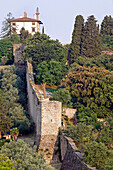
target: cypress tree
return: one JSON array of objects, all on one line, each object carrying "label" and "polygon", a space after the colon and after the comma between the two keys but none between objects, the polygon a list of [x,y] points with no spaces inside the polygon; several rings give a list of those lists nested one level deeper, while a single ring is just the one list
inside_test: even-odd
[{"label": "cypress tree", "polygon": [[75,20],[74,29],[72,35],[71,51],[70,56],[71,64],[75,62],[78,57],[79,55],[80,57],[81,49],[81,40],[83,27],[84,23],[84,19],[83,16],[79,15],[77,16],[76,16]]},{"label": "cypress tree", "polygon": [[44,25],[42,29],[42,34],[44,34]]},{"label": "cypress tree", "polygon": [[109,36],[113,35],[113,18],[110,16],[105,16],[102,22],[100,31],[100,35],[104,37],[104,36],[109,35],[111,35]]},{"label": "cypress tree", "polygon": [[101,44],[99,38],[99,26],[96,25],[96,21],[97,22],[94,16],[92,14],[89,18],[88,16],[87,22],[85,24],[83,31],[82,41],[81,52],[82,56],[88,57],[91,58],[95,56],[98,56],[100,54],[101,50]]}]

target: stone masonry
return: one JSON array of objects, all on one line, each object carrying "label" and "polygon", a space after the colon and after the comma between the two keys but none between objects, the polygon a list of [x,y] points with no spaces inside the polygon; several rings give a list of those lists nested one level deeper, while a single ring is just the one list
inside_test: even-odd
[{"label": "stone masonry", "polygon": [[83,161],[81,157],[81,154],[75,144],[72,139],[66,136],[62,133],[60,135],[60,145],[61,149],[60,147],[61,153],[61,160],[63,161],[61,167],[61,169],[59,170],[96,170],[96,169],[91,167],[84,162]]},{"label": "stone masonry", "polygon": [[[26,70],[27,91],[28,93],[28,107],[29,113],[32,119],[35,123],[36,129],[36,144],[38,147],[38,153],[41,153],[45,155],[45,159],[46,159],[48,163],[53,162],[56,160],[57,163],[58,159],[58,153],[59,149],[58,146],[58,142],[60,142],[60,146],[61,158],[62,163],[61,170],[78,170],[82,169],[87,170],[94,170],[96,169],[90,167],[82,161],[81,155],[74,143],[72,139],[67,137],[62,133],[60,135],[60,140],[59,137],[59,129],[61,126],[62,103],[57,101],[50,101],[48,97],[44,98],[43,92],[35,85],[33,76],[32,65],[28,62],[27,61]],[[19,44],[15,44],[13,50],[13,54],[15,57],[15,64],[20,70],[22,73],[25,68],[24,61],[22,56],[22,52],[25,46],[26,45]],[[76,109],[72,109],[64,108],[63,113],[63,114],[67,115],[70,119],[77,114],[76,113]]]},{"label": "stone masonry", "polygon": [[[28,110],[30,115],[32,119],[35,123],[36,129],[36,139],[35,143],[38,147],[38,152],[44,154],[46,159],[48,163],[51,162],[54,156],[54,149],[56,145],[57,147],[57,142],[59,129],[61,126],[61,116],[62,106],[61,102],[55,101],[49,101],[49,98],[44,98],[41,91],[37,88],[39,87],[35,85],[33,77],[32,65],[28,62],[27,61],[26,70],[26,79],[27,83],[28,101]],[[13,47],[14,62],[16,66],[16,67],[23,68],[25,67],[23,58],[22,53],[25,46],[26,45],[20,44],[15,44]]]},{"label": "stone masonry", "polygon": [[61,102],[55,101],[49,101],[49,98],[44,98],[44,97],[36,85],[34,84],[33,79],[33,75],[32,68],[31,64],[27,62],[26,74],[27,82],[28,101],[28,105],[29,113],[31,117],[35,123],[36,127],[36,144],[38,147],[38,152],[44,154],[47,161],[50,162],[52,161],[54,153],[54,148],[57,141],[57,137],[58,135],[59,129],[61,126],[61,116],[62,106]]}]

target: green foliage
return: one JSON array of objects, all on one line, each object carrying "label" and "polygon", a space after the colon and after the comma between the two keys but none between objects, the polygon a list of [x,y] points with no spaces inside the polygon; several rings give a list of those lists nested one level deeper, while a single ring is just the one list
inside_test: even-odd
[{"label": "green foliage", "polygon": [[12,128],[10,131],[11,136],[12,136],[14,141],[16,141],[17,138],[19,134],[19,132],[18,128]]},{"label": "green foliage", "polygon": [[97,57],[91,58],[83,57],[79,56],[76,60],[76,62],[70,67],[74,67],[78,65],[79,65],[87,67],[90,67],[88,66],[93,67],[94,66],[103,67],[108,70],[113,71],[113,55],[109,56],[105,55],[100,55]]},{"label": "green foliage", "polygon": [[77,146],[78,146],[82,153],[83,159],[84,162],[88,164],[99,169],[109,170],[113,168],[113,151],[112,147],[113,141],[113,119],[112,117],[108,117],[102,122],[97,121],[94,125],[87,125],[83,123],[77,123],[76,126],[69,126],[65,131],[66,135],[72,138]]},{"label": "green foliage", "polygon": [[37,33],[31,38],[30,38],[27,46],[24,51],[24,54],[25,58],[29,59],[32,55],[32,59],[33,67],[36,71],[37,67],[37,65],[44,61],[48,62],[47,63],[51,61],[52,59],[58,62],[61,62],[66,63],[67,56],[65,56],[65,51],[66,51],[64,47],[62,46],[58,40],[51,40],[48,36],[44,34],[40,35],[41,34]]},{"label": "green foliage", "polygon": [[108,117],[108,119],[107,117],[101,126],[102,127],[100,132],[99,130],[99,132],[97,140],[99,142],[106,143],[104,144],[110,148],[113,143],[113,118],[112,117]]},{"label": "green foliage", "polygon": [[109,36],[111,35],[107,35],[100,37],[100,38],[102,45],[102,50],[104,51],[108,50],[109,52],[111,50],[112,52],[113,44],[113,35]]},{"label": "green foliage", "polygon": [[79,15],[77,16],[76,16],[74,28],[72,35],[71,51],[70,55],[71,59],[71,64],[75,62],[76,58],[78,58],[80,56],[81,52],[82,37],[83,31],[84,21],[83,16]]},{"label": "green foliage", "polygon": [[11,19],[14,19],[14,17],[13,17],[11,12],[10,11],[7,15],[7,19],[6,17],[5,19],[2,24],[3,24],[1,32],[1,38],[6,38],[10,37],[11,33],[10,22]]},{"label": "green foliage", "polygon": [[89,16],[86,23],[84,23],[84,20],[82,16],[80,15],[78,15],[75,20],[74,31],[73,29],[72,40],[71,47],[70,58],[71,64],[75,62],[79,56],[91,58],[95,57],[99,55],[101,51],[101,44],[99,36],[99,26],[96,25],[96,21],[97,22],[93,15]]},{"label": "green foliage", "polygon": [[66,73],[67,69],[65,65],[64,67],[60,62],[53,60],[51,60],[51,61],[47,63],[46,61],[41,62],[38,66],[36,72],[37,70],[37,82],[39,83],[43,83],[47,82],[50,85],[58,85],[60,84],[63,77]]},{"label": "green foliage", "polygon": [[78,148],[81,148],[83,144],[84,144],[93,140],[95,138],[92,136],[92,132],[93,126],[89,125],[86,125],[82,123],[79,123],[75,126],[68,126],[66,130],[66,135],[70,137],[74,140],[76,145],[80,147]]},{"label": "green foliage", "polygon": [[0,155],[0,169],[3,170],[17,170],[15,168],[16,162],[13,162],[11,159],[10,161],[8,157],[1,154]]},{"label": "green foliage", "polygon": [[86,106],[79,104],[77,111],[77,118],[79,121],[80,122],[81,122],[88,125],[93,124],[97,121],[97,115],[98,114],[94,113],[95,112],[88,107],[84,107]]},{"label": "green foliage", "polygon": [[94,124],[94,128],[98,130],[98,131],[101,130],[102,124],[100,121],[98,121]]},{"label": "green foliage", "polygon": [[92,14],[89,18],[88,16],[87,22],[86,22],[83,30],[82,43],[81,50],[81,54],[84,58],[84,56],[87,57],[91,58],[99,55],[101,50],[101,44],[99,38],[99,29],[97,25],[96,24],[97,21],[96,20]]},{"label": "green foliage", "polygon": [[14,33],[10,35],[9,39],[12,43],[13,44],[19,44],[20,42],[20,36],[15,33]]},{"label": "green foliage", "polygon": [[19,130],[17,128],[13,128],[10,130],[10,134],[13,136],[15,133],[18,137],[19,133]]},{"label": "green foliage", "polygon": [[113,115],[112,109],[113,107],[113,73],[100,67],[101,68],[95,67],[88,67],[88,68],[80,66],[75,66],[77,67],[73,67],[72,72],[69,73],[65,81],[64,80],[64,84],[66,87],[70,92],[73,99],[74,106],[76,107],[77,105],[76,101],[82,104],[86,107],[88,107],[96,113],[98,117],[104,117],[108,116]]},{"label": "green foliage", "polygon": [[[3,73],[1,81],[1,89],[2,89],[4,94],[3,99],[4,102],[3,102],[1,115],[1,117],[4,112],[7,117],[5,117],[3,122],[6,121],[8,122],[5,126],[4,128],[2,126],[1,128],[4,129],[5,128],[2,133],[4,133],[9,130],[12,126],[12,125],[14,126],[19,125],[16,127],[18,127],[21,133],[25,132],[26,130],[26,126],[29,130],[30,126],[30,124],[28,119],[25,114],[25,111],[21,104],[19,102],[19,93],[17,88],[20,85],[18,81],[17,76],[15,73],[15,68],[14,66],[10,66],[3,70]],[[25,127],[25,131],[24,132],[24,127]],[[15,86],[16,84],[16,88]],[[2,100],[1,101],[2,103]]]},{"label": "green foliage", "polygon": [[30,36],[29,32],[26,30],[25,29],[23,26],[20,31],[20,39],[21,43],[25,44],[26,42],[27,37]]},{"label": "green foliage", "polygon": [[44,25],[42,29],[42,34],[44,34]]},{"label": "green foliage", "polygon": [[43,157],[43,155],[38,155],[38,153],[36,153],[36,147],[32,148],[26,143],[24,141],[20,140],[19,140],[16,142],[12,141],[14,142],[6,143],[4,146],[3,145],[1,150],[0,153],[5,155],[5,156],[9,157],[9,159],[17,162],[16,169],[26,169],[30,170],[32,169],[47,170],[52,169],[48,166],[47,166],[45,161]]},{"label": "green foliage", "polygon": [[4,99],[3,91],[0,90],[0,133],[5,134],[8,130],[9,132],[11,125],[12,127],[12,123],[11,120],[8,115],[8,109],[7,109],[5,104]]},{"label": "green foliage", "polygon": [[[106,146],[102,143],[100,143],[102,142],[98,143],[94,141],[89,143],[88,143],[84,146],[82,151],[84,152],[83,160],[88,164],[92,165],[92,166],[97,168],[99,169],[104,168],[105,164],[108,164],[109,160],[112,160],[113,157],[113,152],[112,150],[108,150]],[[112,165],[110,162],[109,166],[112,167],[113,167],[113,161],[112,161]]]},{"label": "green foliage", "polygon": [[[12,64],[14,59],[13,56],[13,49],[12,42],[8,39],[1,39],[0,42],[0,63],[3,64]],[[3,62],[1,61],[3,57],[6,57],[6,62],[5,63],[1,63]]]},{"label": "green foliage", "polygon": [[72,105],[71,100],[71,96],[69,92],[69,91],[64,88],[63,89],[61,88],[59,89],[57,90],[59,91],[54,92],[53,99],[58,101],[62,102],[63,106],[71,106]]},{"label": "green foliage", "polygon": [[11,139],[0,139],[0,151],[1,149],[1,148],[4,144],[8,142],[9,144],[10,140]]},{"label": "green foliage", "polygon": [[101,24],[100,35],[103,37],[107,35],[111,35],[109,36],[113,35],[113,18],[110,16],[108,16],[106,15],[103,20]]}]

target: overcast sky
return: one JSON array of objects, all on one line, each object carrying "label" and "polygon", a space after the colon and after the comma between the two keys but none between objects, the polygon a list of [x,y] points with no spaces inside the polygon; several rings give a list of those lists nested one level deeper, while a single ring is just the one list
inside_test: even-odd
[{"label": "overcast sky", "polygon": [[0,8],[0,31],[2,26],[2,22],[9,12],[11,12],[15,18],[19,18],[19,17],[24,15],[24,11],[26,11],[28,16],[29,17],[33,18],[36,11],[36,8],[39,7],[40,16],[39,17],[40,19],[43,23],[45,29],[45,33],[49,35],[52,39],[59,39],[60,42],[65,44],[71,42],[72,33],[75,20],[75,17],[80,14],[83,15],[84,19],[86,20],[88,16],[92,15],[93,14],[98,21],[99,25],[101,23],[105,15],[109,15],[113,16],[113,0],[0,0],[1,1]]}]

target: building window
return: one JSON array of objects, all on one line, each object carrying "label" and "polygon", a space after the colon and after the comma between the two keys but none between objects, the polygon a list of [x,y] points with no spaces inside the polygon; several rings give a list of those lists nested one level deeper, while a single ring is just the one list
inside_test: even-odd
[{"label": "building window", "polygon": [[35,22],[32,22],[32,25],[35,25]]},{"label": "building window", "polygon": [[16,23],[11,24],[14,26],[16,26]]},{"label": "building window", "polygon": [[32,32],[35,32],[35,28],[32,28]]}]

